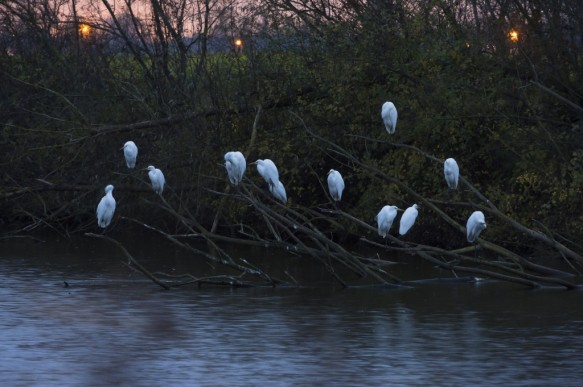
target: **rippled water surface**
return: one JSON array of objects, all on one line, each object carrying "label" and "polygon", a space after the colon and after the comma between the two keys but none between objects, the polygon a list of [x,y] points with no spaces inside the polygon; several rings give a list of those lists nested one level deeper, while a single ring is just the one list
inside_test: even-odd
[{"label": "rippled water surface", "polygon": [[[429,385],[583,385],[583,295],[580,291],[532,290],[515,285],[493,283],[435,284],[400,290],[363,288],[345,290],[323,287],[300,289],[247,289],[187,288],[164,291],[124,265],[122,256],[113,248],[103,247],[103,241],[71,242],[63,240],[41,243],[22,241],[2,242],[0,257],[0,377],[3,385],[41,386],[132,385]],[[169,272],[181,267],[183,258],[166,245],[142,246],[142,255],[146,263],[158,265]]]}]

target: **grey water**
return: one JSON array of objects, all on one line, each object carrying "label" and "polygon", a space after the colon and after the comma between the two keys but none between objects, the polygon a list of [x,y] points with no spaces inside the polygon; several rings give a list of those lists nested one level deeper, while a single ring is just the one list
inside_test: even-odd
[{"label": "grey water", "polygon": [[[126,260],[115,247],[94,238],[59,239],[52,237],[41,242],[25,239],[0,241],[0,379],[3,386],[58,386],[245,385],[477,385],[568,386],[583,385],[583,294],[579,291],[528,289],[518,285],[495,282],[461,283],[430,283],[406,289],[357,288],[341,289],[335,285],[298,288],[248,288],[186,287],[165,291],[125,265]],[[129,245],[133,253],[147,266],[173,274],[189,270],[191,257],[154,238],[140,238]],[[280,259],[276,251],[234,248],[237,253],[275,261]],[[305,270],[319,271],[317,267],[305,265]]]}]

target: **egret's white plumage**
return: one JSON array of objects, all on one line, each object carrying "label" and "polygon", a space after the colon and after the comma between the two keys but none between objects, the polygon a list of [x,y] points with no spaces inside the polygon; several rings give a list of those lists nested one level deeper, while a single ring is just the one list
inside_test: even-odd
[{"label": "egret's white plumage", "polygon": [[393,206],[385,205],[380,211],[377,215],[376,218],[378,225],[378,234],[384,238],[385,238],[388,233],[397,214],[397,210],[398,210],[397,206]]},{"label": "egret's white plumage", "polygon": [[112,194],[113,189],[114,189],[113,185],[107,185],[105,188],[105,196],[103,196],[98,205],[96,213],[99,227],[104,228],[108,227],[114,215],[116,206],[116,202]]},{"label": "egret's white plumage", "polygon": [[395,106],[392,102],[388,101],[382,105],[381,116],[384,123],[386,129],[389,134],[395,133],[398,115],[397,110]]},{"label": "egret's white plumage", "polygon": [[281,181],[278,180],[275,184],[274,186],[270,185],[269,188],[270,191],[275,198],[283,203],[287,203],[287,196],[285,188]]},{"label": "egret's white plumage", "polygon": [[459,177],[459,167],[456,161],[452,158],[447,158],[444,163],[444,173],[447,184],[450,189],[457,189]]},{"label": "egret's white plumage", "polygon": [[327,179],[329,190],[330,195],[334,201],[340,201],[342,196],[343,191],[345,187],[345,184],[340,172],[333,169],[329,170]]},{"label": "egret's white plumage", "polygon": [[484,214],[480,211],[474,211],[468,219],[466,227],[467,233],[467,238],[468,242],[472,243],[476,242],[480,234],[487,226],[485,220]]},{"label": "egret's white plumage", "polygon": [[271,159],[258,159],[255,163],[257,166],[258,173],[260,174],[269,185],[271,187],[275,187],[279,179],[279,175],[278,170],[276,166]]},{"label": "egret's white plumage", "polygon": [[153,166],[148,166],[147,168],[149,177],[150,179],[153,190],[158,194],[161,195],[163,191],[165,183],[165,178],[161,170],[156,168]]},{"label": "egret's white plumage", "polygon": [[245,158],[241,152],[237,151],[228,152],[224,155],[225,165],[230,183],[236,187],[242,180],[246,169],[246,162]]},{"label": "egret's white plumage", "polygon": [[138,149],[136,145],[133,141],[127,141],[122,148],[124,152],[124,155],[126,162],[128,168],[134,168],[136,163],[136,159],[138,154]]},{"label": "egret's white plumage", "polygon": [[414,205],[406,209],[401,218],[400,222],[399,235],[405,235],[410,229],[414,224],[418,215],[418,207],[415,203]]}]

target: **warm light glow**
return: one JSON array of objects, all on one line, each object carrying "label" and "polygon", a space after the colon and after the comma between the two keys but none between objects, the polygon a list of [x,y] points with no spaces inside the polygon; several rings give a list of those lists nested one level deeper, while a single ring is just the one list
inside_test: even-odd
[{"label": "warm light glow", "polygon": [[90,25],[86,24],[80,24],[79,27],[80,35],[81,33],[82,37],[88,37],[91,31],[91,29]]},{"label": "warm light glow", "polygon": [[243,41],[242,40],[238,38],[238,39],[235,40],[234,43],[236,47],[242,47],[243,43]]},{"label": "warm light glow", "polygon": [[518,42],[519,38],[519,36],[518,31],[517,31],[513,29],[509,33],[509,37],[512,42]]}]

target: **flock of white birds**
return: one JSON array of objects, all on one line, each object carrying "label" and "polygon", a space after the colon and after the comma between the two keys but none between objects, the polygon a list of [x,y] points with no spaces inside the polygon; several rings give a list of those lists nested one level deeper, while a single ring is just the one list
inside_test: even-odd
[{"label": "flock of white birds", "polygon": [[[279,178],[279,173],[277,167],[271,159],[259,159],[251,164],[255,164],[258,172],[268,185],[268,189],[275,198],[283,203],[287,203],[287,196],[285,187]],[[234,186],[240,185],[246,169],[246,159],[240,151],[231,151],[224,154],[225,166],[229,181]],[[97,209],[97,219],[99,227],[104,228],[108,227],[115,213],[116,203],[112,193],[114,189],[113,185],[106,185],[105,194],[99,203]],[[397,215],[399,208],[393,205],[385,205],[376,216],[379,236],[386,238]],[[468,242],[475,244],[481,232],[486,228],[485,215],[480,211],[474,211],[468,219],[466,227]],[[336,202],[341,200],[345,185],[342,175],[336,170],[330,169],[327,175],[327,182],[331,199]],[[395,105],[388,101],[382,105],[381,116],[386,130],[390,135],[395,133],[398,115]],[[450,190],[457,189],[459,178],[459,166],[453,158],[447,158],[444,163],[444,174],[447,185]],[[402,237],[412,228],[418,215],[418,206],[414,204],[406,209],[400,219],[399,233]],[[161,170],[149,165],[147,169],[153,190],[160,196],[164,192],[165,178]],[[131,169],[135,167],[138,151],[136,144],[132,141],[127,141],[121,149],[123,149],[127,167]]]}]

